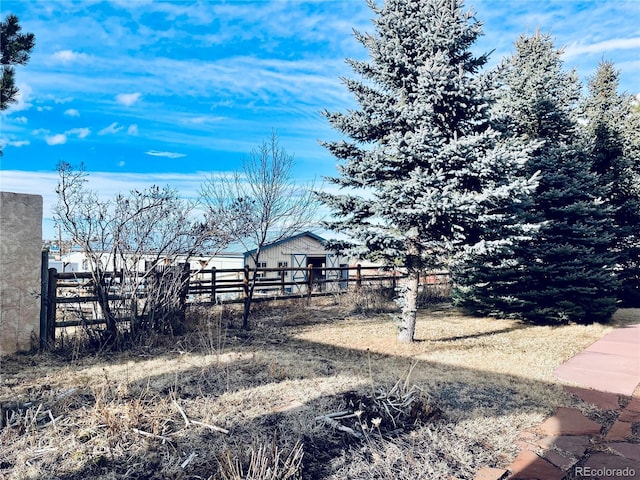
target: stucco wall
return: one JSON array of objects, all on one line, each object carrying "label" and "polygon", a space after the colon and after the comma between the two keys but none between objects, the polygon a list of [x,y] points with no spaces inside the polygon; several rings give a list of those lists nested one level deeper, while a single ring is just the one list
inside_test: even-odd
[{"label": "stucco wall", "polygon": [[38,195],[0,192],[0,355],[6,355],[18,351],[31,349],[31,335],[39,336],[40,290],[40,282],[42,239],[43,197]]}]

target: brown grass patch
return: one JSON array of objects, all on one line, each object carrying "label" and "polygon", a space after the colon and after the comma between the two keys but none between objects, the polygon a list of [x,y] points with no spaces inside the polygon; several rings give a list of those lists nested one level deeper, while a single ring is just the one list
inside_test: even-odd
[{"label": "brown grass patch", "polygon": [[[385,479],[441,479],[452,475],[469,480],[481,466],[504,466],[515,456],[517,432],[543,420],[556,406],[572,404],[551,374],[554,368],[612,329],[608,326],[532,327],[513,321],[466,317],[444,305],[419,312],[417,343],[408,346],[395,343],[396,323],[388,313],[350,316],[340,301],[329,299],[322,305],[302,306],[293,303],[282,309],[264,309],[249,333],[233,328],[233,312],[199,311],[196,333],[169,341],[165,346],[143,347],[131,352],[94,356],[35,354],[4,357],[0,366],[0,400],[21,406],[10,411],[9,425],[0,431],[0,477],[11,479],[222,479],[226,478]],[[315,417],[356,408],[352,398],[366,399],[392,390],[398,381],[421,392],[420,408],[439,413],[419,421],[409,415],[399,429],[377,431],[371,420],[382,417],[383,402],[366,420],[369,428],[360,442]],[[614,324],[640,322],[640,310],[620,310]],[[578,405],[590,414],[597,413],[585,405]]]}]

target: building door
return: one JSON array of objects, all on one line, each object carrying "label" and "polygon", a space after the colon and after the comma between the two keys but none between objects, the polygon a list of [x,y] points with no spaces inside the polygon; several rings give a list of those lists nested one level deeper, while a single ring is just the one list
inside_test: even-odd
[{"label": "building door", "polygon": [[326,288],[327,291],[338,291],[338,281],[340,277],[341,271],[339,270],[332,270],[340,267],[339,263],[339,259],[338,255],[334,254],[326,254],[326,268],[325,272]]},{"label": "building door", "polygon": [[291,264],[293,269],[292,274],[292,282],[296,282],[296,285],[293,285],[292,291],[298,293],[303,293],[306,286],[307,278],[307,273],[306,269],[307,265],[307,254],[292,254],[292,260]]},{"label": "building door", "polygon": [[324,270],[326,258],[325,256],[316,256],[312,257],[307,257],[307,263],[311,266],[310,273],[312,276],[311,280],[307,279],[310,283],[314,291],[324,291],[325,283],[325,270]]}]

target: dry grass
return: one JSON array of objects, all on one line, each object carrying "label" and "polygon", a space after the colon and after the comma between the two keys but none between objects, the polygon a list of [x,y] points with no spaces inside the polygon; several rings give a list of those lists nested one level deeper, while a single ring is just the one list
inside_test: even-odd
[{"label": "dry grass", "polygon": [[[350,308],[338,299],[330,299],[323,305],[302,306],[293,303],[275,310],[264,309],[250,333],[230,328],[233,312],[198,311],[198,333],[172,340],[164,346],[143,347],[127,353],[94,356],[60,355],[20,355],[4,358],[0,366],[0,400],[16,402],[11,425],[0,430],[0,477],[11,479],[243,479],[442,479],[452,475],[469,480],[481,466],[505,466],[516,453],[515,440],[519,431],[542,421],[557,406],[572,403],[551,375],[555,367],[609,331],[611,326],[531,327],[512,321],[465,317],[445,306],[420,311],[416,343],[406,347],[395,343],[395,322],[389,314],[349,315]],[[398,381],[424,395],[424,403],[439,414],[392,431],[376,429],[369,418],[363,439],[359,441],[315,418],[351,408],[348,400],[391,391]],[[615,317],[616,324],[640,322],[640,310],[622,310]],[[591,415],[596,413],[585,405],[578,405]]]}]

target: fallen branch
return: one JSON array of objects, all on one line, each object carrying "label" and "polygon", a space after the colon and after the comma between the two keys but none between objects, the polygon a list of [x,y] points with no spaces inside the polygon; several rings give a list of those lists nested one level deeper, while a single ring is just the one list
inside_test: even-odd
[{"label": "fallen branch", "polygon": [[173,400],[173,402],[176,407],[183,418],[185,423],[185,426],[188,427],[190,423],[190,421],[186,415],[184,411],[177,402],[176,400]]},{"label": "fallen branch", "polygon": [[229,434],[229,430],[213,425],[207,424],[203,422],[192,420],[190,420],[190,423],[206,427],[214,431],[220,432],[225,434]]},{"label": "fallen branch", "polygon": [[170,440],[169,437],[154,434],[134,428],[133,427],[132,431],[142,436],[144,436],[150,438],[159,439],[163,441],[163,443]]},{"label": "fallen branch", "polygon": [[341,424],[336,420],[330,416],[326,415],[316,417],[316,421],[323,421],[338,430],[346,433],[358,439],[362,439],[362,435],[351,428]]},{"label": "fallen branch", "polygon": [[177,402],[176,400],[172,400],[174,404],[183,418],[185,423],[185,427],[187,427],[191,424],[203,426],[215,431],[227,434],[230,432],[226,429],[213,425],[207,424],[203,422],[198,421],[189,419],[184,411]]},{"label": "fallen branch", "polygon": [[186,460],[181,464],[181,468],[183,469],[197,456],[196,452],[192,452]]}]

